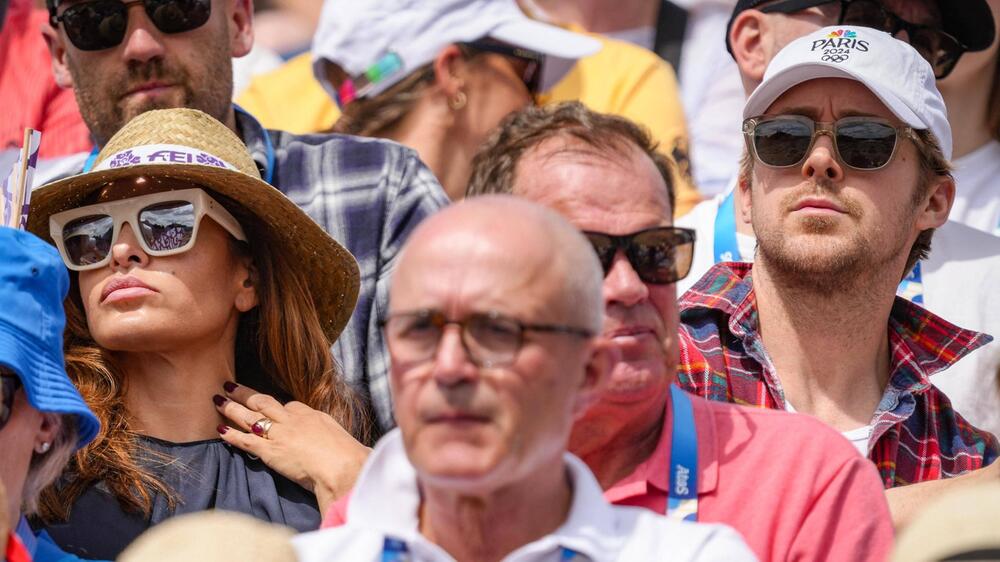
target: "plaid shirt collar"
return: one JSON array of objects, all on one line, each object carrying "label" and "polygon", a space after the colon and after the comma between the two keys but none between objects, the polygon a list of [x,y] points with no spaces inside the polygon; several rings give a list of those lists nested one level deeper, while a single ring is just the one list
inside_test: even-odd
[{"label": "plaid shirt collar", "polygon": [[[992,341],[991,336],[959,327],[897,295],[888,322],[891,372],[889,384],[877,411],[876,421],[899,405],[901,397],[926,391],[931,385],[928,377],[945,369],[976,349]],[[681,309],[705,308],[716,310],[728,318],[728,330],[743,341],[747,353],[764,366],[764,378],[775,401],[780,407],[785,408],[784,394],[760,335],[758,315],[752,277],[752,263],[736,262],[724,262],[716,265],[679,300]]]}]

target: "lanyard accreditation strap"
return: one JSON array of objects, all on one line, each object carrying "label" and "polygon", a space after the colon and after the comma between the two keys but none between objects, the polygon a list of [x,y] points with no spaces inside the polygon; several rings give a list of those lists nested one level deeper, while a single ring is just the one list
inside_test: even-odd
[{"label": "lanyard accreditation strap", "polygon": [[[387,536],[384,540],[382,553],[380,562],[412,562],[408,547],[405,541],[392,537]],[[577,558],[578,553],[563,546],[560,550],[560,562],[569,562]]]},{"label": "lanyard accreditation strap", "polygon": [[669,487],[666,517],[688,521],[697,521],[698,503],[698,492],[697,436],[690,396],[676,385],[671,385],[671,400],[673,419],[673,425],[671,438]]},{"label": "lanyard accreditation strap", "polygon": [[[741,260],[737,237],[735,221],[735,188],[725,198],[718,209],[715,220],[713,246],[715,263]],[[899,285],[897,291],[898,295],[920,305],[924,303],[921,266],[919,261],[911,272]]]}]

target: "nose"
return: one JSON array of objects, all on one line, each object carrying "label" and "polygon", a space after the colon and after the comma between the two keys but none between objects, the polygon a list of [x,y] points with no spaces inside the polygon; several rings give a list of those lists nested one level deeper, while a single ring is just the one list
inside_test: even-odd
[{"label": "nose", "polygon": [[818,136],[802,166],[802,174],[805,179],[816,180],[823,178],[827,181],[839,181],[843,179],[844,173],[843,167],[836,157],[833,141],[826,133]]},{"label": "nose", "polygon": [[147,265],[149,261],[149,257],[142,248],[130,225],[127,223],[122,226],[121,231],[112,246],[110,266],[115,271],[127,271],[136,266],[143,266]]},{"label": "nose", "polygon": [[141,63],[145,63],[164,55],[163,35],[150,20],[146,14],[143,2],[135,2],[128,5],[128,26],[124,40],[123,58],[127,61],[133,61]]},{"label": "nose", "polygon": [[603,285],[603,292],[606,307],[615,304],[628,307],[634,306],[646,300],[649,295],[648,286],[641,280],[622,250],[619,250],[614,257],[611,268],[605,277]]},{"label": "nose", "polygon": [[460,326],[452,324],[445,326],[435,354],[432,375],[439,384],[446,386],[454,386],[473,379],[478,371],[478,367],[472,362],[463,344]]}]

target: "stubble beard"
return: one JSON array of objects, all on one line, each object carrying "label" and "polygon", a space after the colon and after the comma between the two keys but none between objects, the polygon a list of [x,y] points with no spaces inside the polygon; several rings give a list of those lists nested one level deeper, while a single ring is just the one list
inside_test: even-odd
[{"label": "stubble beard", "polygon": [[[161,57],[144,62],[130,61],[119,79],[100,76],[77,65],[70,65],[77,100],[81,114],[98,146],[104,146],[114,134],[136,116],[150,110],[186,107],[202,111],[225,123],[230,110],[233,86],[232,75],[232,61],[226,36],[222,36],[221,41],[217,38],[203,50],[202,76],[194,76],[185,68],[169,64]],[[157,99],[146,99],[136,104],[123,98],[135,85],[152,80],[162,81],[179,86],[180,91],[169,97]]]}]

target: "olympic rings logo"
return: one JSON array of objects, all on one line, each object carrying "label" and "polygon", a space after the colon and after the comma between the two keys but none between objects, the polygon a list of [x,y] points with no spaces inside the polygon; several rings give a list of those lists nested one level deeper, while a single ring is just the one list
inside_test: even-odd
[{"label": "olympic rings logo", "polygon": [[838,54],[832,55],[828,54],[823,56],[821,60],[825,62],[829,62],[840,63],[845,61],[849,59],[849,55],[842,55]]}]

